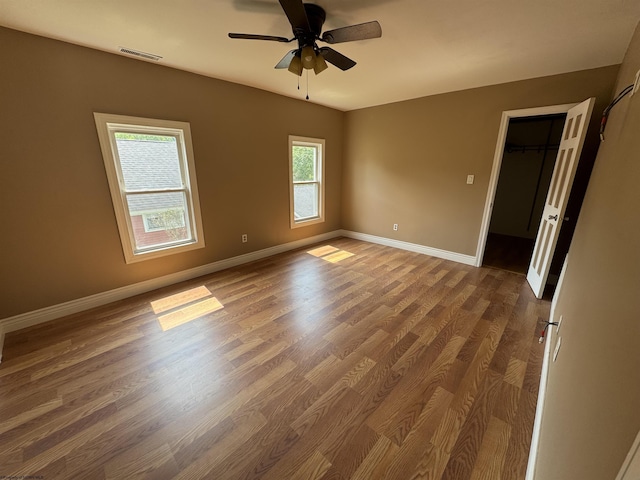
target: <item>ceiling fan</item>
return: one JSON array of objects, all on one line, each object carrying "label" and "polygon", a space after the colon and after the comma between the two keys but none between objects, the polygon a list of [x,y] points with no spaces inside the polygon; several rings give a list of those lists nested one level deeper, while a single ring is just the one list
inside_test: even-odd
[{"label": "ceiling fan", "polygon": [[265,35],[234,33],[228,33],[229,37],[235,39],[266,40],[287,43],[298,40],[298,48],[287,53],[274,68],[279,69],[287,69],[298,76],[302,75],[303,69],[314,70],[316,75],[326,69],[328,62],[344,71],[356,66],[356,62],[329,47],[318,47],[316,41],[332,44],[382,37],[381,25],[375,21],[339,28],[321,33],[326,16],[325,10],[316,4],[304,3],[300,0],[279,0],[282,7],[292,27],[294,38]]}]

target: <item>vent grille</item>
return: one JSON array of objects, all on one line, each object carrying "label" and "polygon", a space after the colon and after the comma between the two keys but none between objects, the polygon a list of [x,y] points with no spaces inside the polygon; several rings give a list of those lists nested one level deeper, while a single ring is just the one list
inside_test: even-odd
[{"label": "vent grille", "polygon": [[158,61],[164,57],[157,55],[149,53],[143,52],[128,48],[124,47],[119,47],[119,51],[122,53],[154,61]]}]

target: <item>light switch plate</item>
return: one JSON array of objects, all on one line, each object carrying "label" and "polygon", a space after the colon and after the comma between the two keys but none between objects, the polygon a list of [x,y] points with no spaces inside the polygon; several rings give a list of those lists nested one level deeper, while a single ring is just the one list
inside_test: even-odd
[{"label": "light switch plate", "polygon": [[556,344],[553,356],[553,361],[555,362],[556,360],[560,349],[562,337],[559,336]]},{"label": "light switch plate", "polygon": [[469,184],[473,184],[474,182],[474,175],[468,175],[467,178],[467,182],[465,183]]}]

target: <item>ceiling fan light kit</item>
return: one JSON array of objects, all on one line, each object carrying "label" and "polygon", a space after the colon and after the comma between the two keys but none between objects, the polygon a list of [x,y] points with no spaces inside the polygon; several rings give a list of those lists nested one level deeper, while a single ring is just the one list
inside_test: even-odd
[{"label": "ceiling fan light kit", "polygon": [[314,72],[316,75],[320,73],[328,68],[328,66],[323,56],[321,55],[316,55],[315,62],[314,67],[313,65]]},{"label": "ceiling fan light kit", "polygon": [[311,69],[315,67],[316,55],[312,46],[304,46],[301,53],[302,63],[303,68],[307,69]]},{"label": "ceiling fan light kit", "polygon": [[300,76],[302,75],[303,67],[301,59],[302,58],[298,55],[294,55],[289,64],[288,69],[290,72]]},{"label": "ceiling fan light kit", "polygon": [[274,68],[279,69],[287,69],[292,73],[301,76],[304,69],[313,70],[316,75],[328,68],[327,61],[344,71],[356,66],[356,62],[329,47],[318,47],[316,41],[332,44],[382,37],[382,31],[380,25],[377,21],[373,21],[322,32],[322,27],[326,18],[326,12],[322,7],[309,3],[304,3],[300,0],[279,0],[282,7],[291,25],[294,38],[288,39],[284,37],[254,34],[229,33],[229,37],[235,39],[263,40],[289,43],[297,39],[298,48],[287,53]]}]

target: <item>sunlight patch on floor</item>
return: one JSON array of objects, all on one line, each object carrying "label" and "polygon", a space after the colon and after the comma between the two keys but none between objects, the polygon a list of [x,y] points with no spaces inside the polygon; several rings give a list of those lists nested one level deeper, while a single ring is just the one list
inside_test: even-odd
[{"label": "sunlight patch on floor", "polygon": [[324,245],[326,246],[319,247],[309,251],[307,253],[332,263],[336,263],[342,260],[350,257],[354,255],[354,254],[337,248],[330,245]]},{"label": "sunlight patch on floor", "polygon": [[307,253],[317,257],[322,257],[331,253],[333,253],[339,251],[339,249],[330,245],[326,245],[321,247],[320,247],[307,251]]},{"label": "sunlight patch on floor", "polygon": [[189,290],[165,297],[151,302],[154,313],[158,314],[184,305],[199,299],[211,296],[211,292],[205,286],[201,286]]},{"label": "sunlight patch on floor", "polygon": [[201,286],[183,292],[165,297],[155,301],[150,302],[152,308],[155,314],[169,312],[157,317],[163,332],[216,311],[225,307],[217,300],[205,286]]}]

